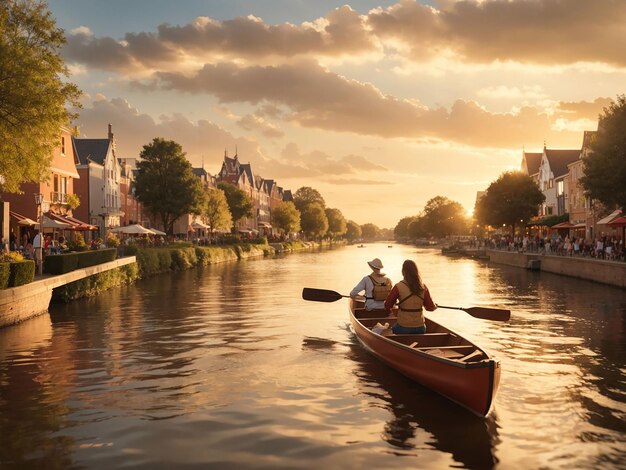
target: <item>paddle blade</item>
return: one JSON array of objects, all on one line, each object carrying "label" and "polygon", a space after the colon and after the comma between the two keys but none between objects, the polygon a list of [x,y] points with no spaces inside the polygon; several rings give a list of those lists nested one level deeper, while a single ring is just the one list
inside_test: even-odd
[{"label": "paddle blade", "polygon": [[322,289],[307,288],[303,288],[302,294],[302,298],[305,300],[323,302],[333,302],[348,296],[344,296],[334,291]]},{"label": "paddle blade", "polygon": [[472,316],[477,318],[495,321],[509,321],[511,315],[510,310],[493,308],[483,307],[471,307],[462,309]]}]

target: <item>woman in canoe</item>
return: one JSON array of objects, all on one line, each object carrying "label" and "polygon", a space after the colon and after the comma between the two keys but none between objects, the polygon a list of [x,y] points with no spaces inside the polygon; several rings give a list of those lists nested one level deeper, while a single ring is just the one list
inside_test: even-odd
[{"label": "woman in canoe", "polygon": [[387,297],[384,304],[385,309],[390,310],[398,300],[398,311],[397,322],[392,328],[394,334],[418,334],[425,333],[426,329],[423,310],[434,311],[437,307],[430,295],[428,288],[424,285],[415,262],[411,260],[406,260],[403,264],[402,268],[403,280],[396,284]]}]

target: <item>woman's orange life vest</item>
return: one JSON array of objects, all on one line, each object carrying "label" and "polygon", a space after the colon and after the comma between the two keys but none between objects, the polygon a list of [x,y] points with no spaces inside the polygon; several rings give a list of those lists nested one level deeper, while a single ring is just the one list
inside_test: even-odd
[{"label": "woman's orange life vest", "polygon": [[421,327],[425,325],[423,310],[424,299],[411,291],[408,285],[404,280],[395,285],[397,286],[399,292],[398,311],[398,318],[397,322],[400,326],[407,327]]}]

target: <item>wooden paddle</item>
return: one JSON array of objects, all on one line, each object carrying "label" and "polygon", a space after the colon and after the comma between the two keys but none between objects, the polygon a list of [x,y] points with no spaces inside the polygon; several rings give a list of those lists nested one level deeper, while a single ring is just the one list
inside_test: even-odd
[{"label": "wooden paddle", "polygon": [[[508,321],[510,318],[510,310],[484,307],[473,307],[467,308],[438,305],[439,308],[462,310],[474,317],[494,321]],[[337,292],[330,290],[310,288],[303,288],[302,297],[305,300],[323,302],[334,302],[342,298],[348,298],[348,295],[343,295]]]},{"label": "wooden paddle", "polygon": [[437,305],[438,308],[455,309],[464,311],[472,316],[477,318],[495,321],[509,321],[511,315],[510,310],[484,307],[471,307],[467,308],[446,306],[441,305]]}]

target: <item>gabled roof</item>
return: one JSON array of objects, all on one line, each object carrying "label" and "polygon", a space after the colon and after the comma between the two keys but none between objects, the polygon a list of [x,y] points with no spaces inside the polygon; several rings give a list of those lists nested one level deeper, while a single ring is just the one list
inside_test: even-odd
[{"label": "gabled roof", "polygon": [[110,148],[111,142],[109,139],[97,139],[77,138],[73,137],[73,143],[79,164],[87,164],[88,160],[90,160],[103,166]]},{"label": "gabled roof", "polygon": [[526,170],[528,175],[531,176],[539,172],[540,165],[543,153],[539,152],[524,152],[522,165]]},{"label": "gabled roof", "polygon": [[202,178],[202,177],[206,178],[210,175],[209,174],[204,168],[192,168],[192,170],[194,174],[195,175]]},{"label": "gabled roof", "polygon": [[240,171],[243,175],[244,172],[248,178],[250,185],[254,186],[254,179],[250,163],[246,163],[248,164],[240,164]]},{"label": "gabled roof", "polygon": [[293,201],[293,198],[291,190],[284,190],[283,193],[283,201]]},{"label": "gabled roof", "polygon": [[557,150],[545,149],[544,151],[550,165],[550,167],[555,179],[567,175],[569,170],[567,166],[580,158],[581,151],[579,149],[573,150]]}]

